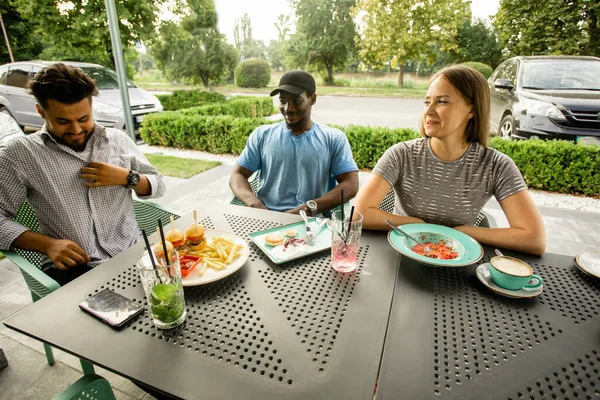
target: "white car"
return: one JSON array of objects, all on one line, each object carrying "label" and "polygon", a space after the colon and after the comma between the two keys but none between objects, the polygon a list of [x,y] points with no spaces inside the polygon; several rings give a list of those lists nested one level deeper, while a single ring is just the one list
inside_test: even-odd
[{"label": "white car", "polygon": [[10,114],[0,112],[0,148],[6,143],[10,140],[20,136],[25,136],[19,125]]},{"label": "white car", "polygon": [[[0,66],[0,112],[10,113],[20,126],[42,127],[44,122],[35,108],[36,99],[25,91],[25,85],[38,71],[47,66],[52,65],[56,61],[27,61],[11,63]],[[125,130],[125,121],[116,72],[97,64],[74,62],[63,62],[79,68],[95,79],[100,94],[93,98],[93,109],[95,122],[106,127]],[[163,111],[160,101],[153,95],[128,81],[128,87],[131,109],[134,120],[136,133],[144,116],[153,112]]]}]

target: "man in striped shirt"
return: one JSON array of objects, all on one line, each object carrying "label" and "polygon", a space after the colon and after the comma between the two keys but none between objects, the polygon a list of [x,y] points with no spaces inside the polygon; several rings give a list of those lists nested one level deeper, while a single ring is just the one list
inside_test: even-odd
[{"label": "man in striped shirt", "polygon": [[[38,251],[46,256],[43,265],[49,275],[62,285],[77,277],[134,244],[140,236],[133,208],[132,190],[141,198],[154,198],[162,196],[165,190],[163,178],[138,149],[136,145],[124,132],[96,125],[93,118],[92,97],[98,94],[95,81],[78,68],[59,63],[42,69],[29,83],[29,90],[37,100],[36,108],[46,123],[37,133],[10,141],[0,151],[0,249],[17,248]],[[26,199],[39,217],[40,233],[35,233],[12,220]]]}]

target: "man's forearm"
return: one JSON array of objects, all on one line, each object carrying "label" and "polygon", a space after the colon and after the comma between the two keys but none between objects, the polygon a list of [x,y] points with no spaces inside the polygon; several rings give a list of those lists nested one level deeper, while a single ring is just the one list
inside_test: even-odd
[{"label": "man's forearm", "polygon": [[140,181],[138,185],[134,188],[135,193],[139,196],[148,196],[152,194],[152,188],[150,184],[149,179],[144,175],[140,175]]},{"label": "man's forearm", "polygon": [[230,182],[230,187],[235,196],[239,198],[242,202],[248,206],[252,206],[260,201],[257,196],[253,193],[249,182],[244,176],[240,175],[232,175]]},{"label": "man's forearm", "polygon": [[354,198],[357,192],[357,184],[352,181],[344,181],[328,192],[323,196],[317,199],[313,199],[316,201],[318,207],[317,212],[320,212],[328,210],[340,205],[341,199],[341,191],[344,190],[344,203]]},{"label": "man's forearm", "polygon": [[12,244],[12,247],[21,249],[34,251],[42,253],[47,254],[49,245],[56,239],[45,235],[43,235],[29,230],[24,232],[15,239]]}]

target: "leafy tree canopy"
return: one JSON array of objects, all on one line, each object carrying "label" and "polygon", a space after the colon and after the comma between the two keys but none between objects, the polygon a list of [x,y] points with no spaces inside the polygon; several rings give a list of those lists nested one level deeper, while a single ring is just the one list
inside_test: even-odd
[{"label": "leafy tree canopy", "polygon": [[293,66],[302,67],[316,64],[317,68],[327,70],[326,82],[333,83],[333,67],[344,67],[346,60],[354,51],[355,24],[351,14],[351,10],[355,4],[355,0],[290,0],[297,18],[296,31],[291,37],[287,50],[287,54]]},{"label": "leafy tree canopy", "polygon": [[[23,17],[12,0],[5,0],[0,5],[0,10],[7,33],[13,56],[15,61],[20,61],[36,59],[43,48],[41,37],[34,33],[32,27],[36,27],[36,21],[28,21],[27,18]],[[2,36],[0,48],[0,65],[11,61],[7,47],[5,45],[5,40]]]},{"label": "leafy tree canopy", "polygon": [[458,30],[465,20],[471,19],[470,0],[358,0],[354,13],[360,21],[359,27],[360,35],[359,44],[361,57],[364,62],[377,66],[382,66],[390,63],[392,67],[399,67],[398,86],[403,87],[403,70],[406,60],[419,60],[424,58],[430,63],[434,62],[438,54],[437,47],[441,51],[454,51],[458,48],[457,39]]},{"label": "leafy tree canopy", "polygon": [[[104,0],[71,1],[53,0],[11,0],[20,11],[23,17],[36,22],[33,33],[42,39],[44,50],[39,57],[52,60],[66,60],[92,62],[114,67],[114,60]],[[115,3],[123,49],[133,46],[136,41],[147,40],[154,35],[160,6],[165,0],[146,1],[132,0],[120,0]]]},{"label": "leafy tree canopy", "polygon": [[150,49],[157,62],[158,68],[168,77],[189,82],[193,84],[201,83],[208,88],[210,81],[217,82],[222,80],[225,75],[232,72],[236,64],[237,54],[234,48],[226,42],[225,36],[217,31],[217,16],[213,0],[188,0],[188,6],[180,23],[169,21],[162,22],[159,29],[159,35],[150,45]]},{"label": "leafy tree canopy", "polygon": [[265,58],[266,47],[263,41],[259,40],[254,40],[252,36],[252,27],[251,20],[246,12],[243,17],[235,21],[234,30],[234,38],[235,46],[239,53],[244,59],[251,58]]},{"label": "leafy tree canopy", "polygon": [[500,31],[501,39],[508,56],[525,55],[589,55],[600,56],[600,2],[596,0],[532,0],[525,2],[518,0],[501,0],[498,12],[493,21]]}]

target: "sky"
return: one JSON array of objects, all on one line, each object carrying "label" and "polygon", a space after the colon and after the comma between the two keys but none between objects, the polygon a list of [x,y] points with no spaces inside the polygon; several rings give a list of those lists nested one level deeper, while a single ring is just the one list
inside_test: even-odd
[{"label": "sky", "polygon": [[[269,41],[277,38],[277,31],[274,25],[279,14],[290,14],[289,0],[214,0],[218,15],[218,27],[220,32],[226,34],[229,42],[233,44],[233,30],[236,19],[240,19],[247,12],[252,22],[253,36],[254,39],[262,40],[268,45]],[[499,7],[499,0],[472,0],[471,6],[473,17],[479,18],[488,19],[489,15],[494,15]]]}]

